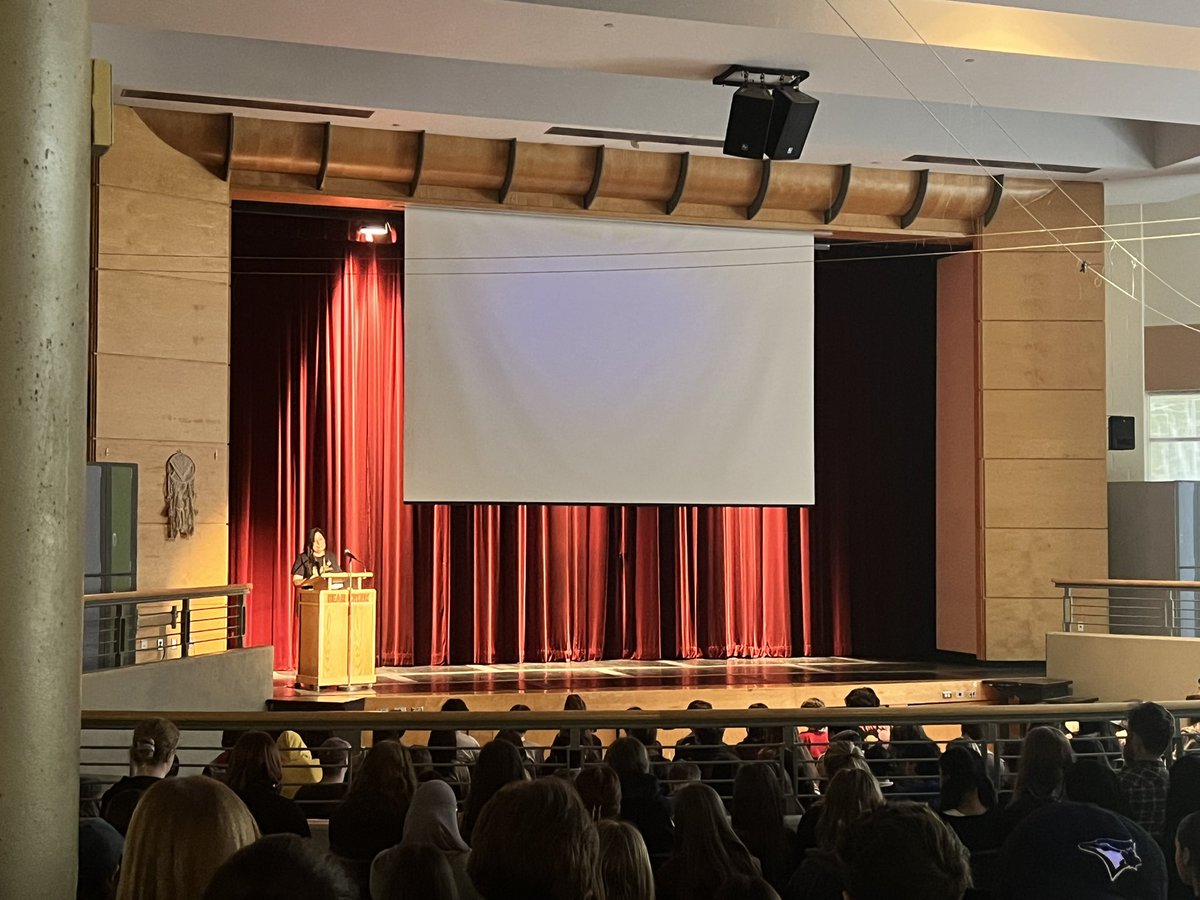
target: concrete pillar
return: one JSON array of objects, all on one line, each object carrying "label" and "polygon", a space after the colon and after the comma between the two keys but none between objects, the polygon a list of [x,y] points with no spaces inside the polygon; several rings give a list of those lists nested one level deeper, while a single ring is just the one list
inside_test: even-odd
[{"label": "concrete pillar", "polygon": [[11,764],[0,767],[0,897],[73,897],[76,870],[86,392],[88,335],[90,120],[89,10],[86,0],[4,0],[0,22],[0,552],[4,560],[0,577],[0,732]]}]

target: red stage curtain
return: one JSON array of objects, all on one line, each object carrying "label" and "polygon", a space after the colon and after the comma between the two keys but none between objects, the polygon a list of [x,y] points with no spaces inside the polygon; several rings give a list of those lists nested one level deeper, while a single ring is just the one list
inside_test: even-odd
[{"label": "red stage curtain", "polygon": [[277,669],[295,667],[294,596],[289,569],[310,524],[324,525],[332,548],[350,548],[377,576],[380,663],[387,665],[670,657],[782,656],[824,648],[808,589],[807,509],[497,505],[452,506],[402,503],[403,381],[402,255],[398,246],[346,244],[343,226],[235,215],[231,380],[231,579],[255,584],[249,603],[248,635],[251,645],[274,644]]}]

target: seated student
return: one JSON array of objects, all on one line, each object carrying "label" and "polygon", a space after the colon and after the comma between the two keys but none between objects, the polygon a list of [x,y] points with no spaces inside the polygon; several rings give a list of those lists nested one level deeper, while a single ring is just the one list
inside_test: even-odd
[{"label": "seated student", "polygon": [[277,743],[281,758],[282,778],[280,792],[285,798],[293,799],[301,786],[319,783],[322,778],[322,770],[319,762],[315,760],[299,734],[295,731],[287,730],[280,734]]},{"label": "seated student", "polygon": [[1159,841],[1164,837],[1169,776],[1164,759],[1174,735],[1174,716],[1158,703],[1140,703],[1130,711],[1127,721],[1127,738],[1123,753],[1125,764],[1117,773],[1118,780],[1131,812],[1131,819]]},{"label": "seated student", "polygon": [[1121,761],[1121,745],[1116,735],[1116,728],[1111,721],[1090,721],[1080,723],[1077,731],[1070,739],[1073,751],[1077,759],[1094,759],[1112,769]]},{"label": "seated student", "polygon": [[525,759],[517,747],[498,738],[483,746],[476,764],[469,793],[463,810],[461,831],[463,838],[469,845],[474,827],[486,803],[504,786],[515,781],[522,781],[526,779]]},{"label": "seated student", "polygon": [[108,822],[98,817],[88,817],[79,819],[78,870],[76,900],[109,900],[112,896],[117,883],[117,877],[122,855],[124,841],[119,832]]},{"label": "seated student", "polygon": [[1180,822],[1174,837],[1174,859],[1177,875],[1188,896],[1200,897],[1200,812],[1194,812],[1184,817]]},{"label": "seated student", "polygon": [[573,784],[593,819],[598,822],[605,819],[616,819],[620,812],[622,797],[620,778],[612,767],[604,764],[599,764],[585,767],[574,780]]},{"label": "seated student", "polygon": [[370,870],[370,892],[373,897],[389,897],[387,886],[398,881],[396,871],[400,849],[412,845],[429,845],[441,852],[450,864],[459,900],[478,900],[478,895],[467,873],[470,849],[464,841],[459,831],[455,796],[452,787],[439,779],[418,785],[405,820],[403,838],[397,846],[383,851],[374,858]]},{"label": "seated student", "polygon": [[897,741],[894,730],[892,742],[894,793],[912,801],[930,803],[936,799],[940,791],[939,778],[939,766],[940,752],[937,744],[927,738]]},{"label": "seated student", "polygon": [[[583,729],[578,732],[579,749],[572,751],[572,729],[562,729],[556,735],[543,765],[543,774],[554,774],[565,770],[570,771],[580,770],[583,766],[599,762],[602,744],[595,732],[590,729]],[[563,711],[587,711],[586,703],[580,695],[572,693],[565,698]]]},{"label": "seated student", "polygon": [[349,763],[350,743],[337,737],[329,737],[313,752],[321,766],[322,775],[319,783],[300,786],[294,798],[306,817],[312,819],[327,819],[334,805],[344,799],[348,788],[345,778]]},{"label": "seated student", "polygon": [[599,869],[605,900],[654,900],[654,876],[646,846],[638,830],[629,823],[606,819],[597,823],[599,842]]},{"label": "seated student", "polygon": [[370,895],[373,900],[462,900],[457,887],[453,870],[445,854],[430,844],[411,843],[399,845],[385,852],[389,862],[388,870],[380,875]]},{"label": "seated student", "polygon": [[[847,768],[856,768],[865,771],[870,771],[860,746],[849,741],[833,740],[817,767],[825,783],[821,791],[827,791],[828,785],[837,773]],[[806,809],[797,826],[795,841],[797,850],[801,855],[806,851],[818,846],[817,830],[823,814],[824,804],[824,795]]]},{"label": "seated student", "polygon": [[203,775],[183,778],[163,779],[145,792],[131,820],[121,864],[116,900],[199,900],[217,869],[238,850],[253,843],[259,836],[253,817],[229,787]]},{"label": "seated student", "polygon": [[841,844],[845,900],[961,900],[971,883],[967,850],[942,820],[924,804],[900,801],[879,808],[850,825]]},{"label": "seated student", "polygon": [[1005,834],[1009,834],[1025,816],[1041,806],[1061,801],[1064,795],[1066,771],[1073,762],[1073,756],[1068,740],[1061,730],[1046,726],[1039,726],[1029,730],[1022,743],[1013,798],[1002,813],[1002,827]]},{"label": "seated student", "polygon": [[977,888],[988,890],[993,882],[997,853],[1004,839],[996,790],[987,774],[982,757],[968,745],[950,745],[939,761],[941,782],[937,808],[939,813],[970,853],[973,879]]},{"label": "seated student", "polygon": [[1047,804],[1031,813],[1017,826],[1003,847],[997,868],[996,900],[1101,900],[1121,898],[1128,900],[1163,900],[1167,895],[1167,867],[1161,848],[1144,830],[1130,820],[1096,806],[1065,801]]},{"label": "seated student", "polygon": [[699,783],[701,779],[701,772],[698,765],[688,762],[674,762],[669,767],[667,779],[669,794],[672,798],[682,789],[692,783]]},{"label": "seated student", "polygon": [[656,894],[659,900],[712,900],[720,886],[730,877],[740,874],[755,876],[761,875],[758,863],[729,825],[720,796],[706,784],[693,784],[682,789],[675,799],[675,843],[671,857],[661,866],[656,875]]},{"label": "seated student", "polygon": [[[856,731],[861,735],[863,750],[871,769],[884,788],[890,787],[889,780],[891,774],[890,727],[871,724],[861,724],[848,729]],[[876,709],[882,706],[880,699],[872,687],[861,687],[852,690],[844,697],[844,704],[848,708]]]},{"label": "seated student", "polygon": [[170,721],[160,718],[151,718],[138,723],[133,733],[129,752],[131,775],[124,776],[101,796],[99,809],[100,817],[111,824],[122,835],[126,834],[135,808],[142,794],[149,788],[168,775],[174,762],[179,738],[178,728]]},{"label": "seated student", "polygon": [[[539,747],[531,747],[526,744],[525,740],[527,729],[504,729],[496,733],[496,739],[507,741],[517,747],[525,758],[525,764],[533,777],[544,760],[544,750]],[[521,703],[510,706],[510,712],[526,712],[531,711],[530,706]]]},{"label": "seated student", "polygon": [[822,800],[822,810],[816,833],[818,846],[807,851],[801,864],[787,885],[784,895],[789,900],[840,900],[843,884],[840,856],[843,842],[852,823],[885,803],[877,781],[868,769],[851,767],[838,772],[831,781]]},{"label": "seated student", "polygon": [[[727,806],[732,801],[733,785],[740,761],[733,749],[724,743],[724,727],[699,726],[693,728],[690,734],[678,742],[675,749],[675,762],[694,762],[700,769],[701,781],[714,789]],[[688,710],[712,710],[712,704],[703,700],[694,700],[688,704]]]},{"label": "seated student", "polygon": [[265,837],[237,851],[217,870],[203,895],[203,900],[358,900],[359,892],[341,869],[313,846],[312,842],[291,834],[279,834]]},{"label": "seated student", "polygon": [[766,763],[751,763],[742,766],[736,777],[731,812],[731,824],[735,833],[759,861],[763,877],[778,891],[784,890],[800,861],[794,845],[793,835],[785,824],[784,815],[785,803],[780,781],[773,765]]},{"label": "seated student", "polygon": [[203,775],[223,781],[227,768],[229,754],[245,729],[228,729],[222,731],[220,740],[221,752],[201,770]]},{"label": "seated student", "polygon": [[[624,729],[624,735],[641,742],[646,751],[650,766],[650,772],[661,781],[666,779],[670,763],[664,755],[662,745],[658,738],[656,727],[632,727]],[[640,706],[629,707],[628,711],[643,711]]]},{"label": "seated student", "polygon": [[[417,785],[415,772],[407,748],[395,741],[384,741],[372,747],[352,782],[345,800],[333,809],[329,817],[329,838],[331,851],[347,861],[369,864],[378,853],[399,843],[403,837],[405,818]],[[365,874],[359,869],[354,869],[359,877]]]},{"label": "seated student", "polygon": [[1064,784],[1064,798],[1074,802],[1090,803],[1128,817],[1130,812],[1128,803],[1123,794],[1116,774],[1106,761],[1096,757],[1090,757],[1083,759],[1077,759],[1067,771]]},{"label": "seated student", "polygon": [[[441,778],[465,791],[465,786],[470,785],[471,771],[480,747],[479,742],[465,731],[453,729],[438,729],[430,732],[428,743],[434,769]],[[459,698],[448,698],[441,706],[441,712],[469,712],[466,702]]]},{"label": "seated student", "polygon": [[[662,784],[650,773],[650,764],[646,748],[633,737],[622,737],[610,744],[605,760],[617,774],[620,781],[621,793],[620,818],[632,824],[641,834],[652,862],[656,865],[667,858],[673,846],[674,834],[670,803],[664,794]],[[700,774],[696,768],[696,781]]]},{"label": "seated student", "polygon": [[[1200,755],[1188,753],[1179,758],[1170,768],[1170,784],[1168,793],[1165,831],[1166,839],[1160,843],[1169,857],[1173,851],[1171,841],[1177,834],[1183,820],[1192,813],[1200,810]],[[1172,874],[1172,898],[1189,895],[1176,874]],[[1194,858],[1195,864],[1200,864],[1200,855]]]},{"label": "seated student", "polygon": [[997,759],[995,753],[988,749],[986,727],[981,723],[966,723],[961,726],[961,737],[953,739],[952,743],[966,741],[973,745],[973,749],[983,757],[987,771],[991,773],[998,772],[998,779],[995,783],[996,789],[1001,792],[1011,789],[1013,778],[1012,774],[1007,763],[1003,758]]},{"label": "seated student", "polygon": [[[827,749],[830,741],[829,727],[806,727],[800,733],[800,737],[806,746],[813,760],[819,760]],[[825,708],[825,703],[820,698],[810,697],[801,702],[801,709],[818,709]]]},{"label": "seated student", "polygon": [[243,733],[230,753],[225,782],[244,803],[254,818],[260,834],[292,833],[302,837],[309,837],[311,833],[306,817],[297,804],[279,792],[282,775],[280,753],[268,734],[259,730]]},{"label": "seated student", "polygon": [[472,883],[485,900],[598,900],[603,896],[599,873],[599,834],[573,787],[563,779],[549,778],[535,781],[511,783],[500,790],[485,807],[475,827],[468,869]]}]

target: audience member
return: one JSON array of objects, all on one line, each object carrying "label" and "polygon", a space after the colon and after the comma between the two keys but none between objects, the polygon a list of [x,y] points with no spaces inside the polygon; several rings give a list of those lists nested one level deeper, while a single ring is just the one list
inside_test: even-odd
[{"label": "audience member", "polygon": [[[658,741],[657,728],[651,727],[634,727],[624,729],[624,735],[641,742],[646,751],[650,766],[650,773],[660,780],[666,780],[670,763],[664,755],[662,744]],[[629,708],[629,711],[642,711],[642,707],[634,706]]]},{"label": "audience member", "polygon": [[[1172,842],[1177,838],[1181,822],[1193,812],[1200,811],[1200,755],[1184,754],[1171,766],[1166,811],[1165,838],[1160,843],[1168,857],[1176,852]],[[1173,900],[1192,897],[1192,889],[1183,882],[1177,866],[1168,865],[1171,888],[1170,895]],[[1193,861],[1200,865],[1200,855]]]},{"label": "audience member", "polygon": [[1174,837],[1174,858],[1176,873],[1186,891],[1185,896],[1200,897],[1200,812],[1194,812],[1182,818]]},{"label": "audience member", "polygon": [[816,827],[817,847],[807,851],[801,864],[787,886],[785,896],[792,900],[840,900],[843,887],[840,854],[842,843],[852,823],[885,803],[877,780],[869,770],[853,766],[837,773],[831,781],[823,798],[821,815]]},{"label": "audience member", "polygon": [[784,800],[778,777],[772,765],[760,763],[742,765],[735,779],[731,823],[734,832],[760,864],[762,875],[776,890],[784,890],[799,863],[792,836],[784,821]]},{"label": "audience member", "polygon": [[707,784],[692,784],[682,789],[675,798],[675,842],[672,856],[659,868],[656,883],[658,900],[712,900],[718,888],[730,877],[740,874],[756,876],[760,874],[758,863],[730,827],[719,795]]},{"label": "audience member", "polygon": [[131,774],[123,777],[106,791],[100,799],[99,814],[122,835],[126,834],[135,808],[142,794],[149,788],[168,775],[174,762],[179,738],[178,728],[167,719],[151,718],[138,723],[133,732],[129,753]]},{"label": "audience member", "polygon": [[[432,764],[439,777],[449,782],[464,786],[469,785],[471,778],[471,769],[480,748],[478,741],[466,732],[453,729],[438,729],[430,732],[428,743]],[[459,698],[448,698],[441,706],[441,712],[469,712],[466,702]]]},{"label": "audience member", "polygon": [[[1064,797],[1069,801],[1093,804],[1127,817],[1130,813],[1129,807],[1120,786],[1116,773],[1104,759],[1093,756],[1082,759],[1077,759],[1067,771],[1064,784]],[[1074,749],[1077,744],[1072,739],[1071,744]]]},{"label": "audience member", "polygon": [[621,792],[620,817],[634,826],[640,833],[651,859],[656,865],[668,857],[672,849],[674,837],[670,803],[662,791],[662,786],[650,771],[650,764],[646,748],[634,737],[622,737],[611,743],[605,759],[619,777]]},{"label": "audience member", "polygon": [[399,843],[403,838],[405,818],[416,788],[416,777],[407,748],[395,741],[384,741],[372,747],[352,782],[345,800],[332,810],[329,820],[329,838],[331,851],[344,859],[368,864],[378,853]]},{"label": "audience member", "polygon": [[288,799],[293,799],[301,786],[319,783],[322,779],[322,770],[319,763],[315,760],[299,734],[295,731],[287,730],[281,733],[276,743],[281,756],[282,774],[280,793]]},{"label": "audience member", "polygon": [[98,817],[88,817],[79,819],[77,895],[77,900],[109,900],[113,895],[117,882],[118,869],[121,862],[124,841],[117,829],[105,820]]},{"label": "audience member", "polygon": [[306,817],[297,804],[279,792],[282,774],[280,751],[267,733],[260,731],[251,731],[243,734],[230,753],[225,782],[244,804],[255,820],[259,833],[264,835],[290,833],[309,838],[310,830]]},{"label": "audience member", "polygon": [[995,896],[998,900],[1102,900],[1119,897],[1128,900],[1166,900],[1167,872],[1163,853],[1146,831],[1130,820],[1093,805],[1068,802],[1048,803],[1030,813],[1015,829],[1003,847],[998,868]]},{"label": "audience member", "polygon": [[[795,727],[791,727],[791,741],[785,741],[785,728],[780,726],[755,726],[747,729],[747,737],[734,748],[737,756],[744,762],[766,762],[772,764],[778,776],[790,784],[794,778],[803,782],[802,788],[805,793],[814,793],[818,774],[813,760]],[[768,709],[767,704],[759,702],[750,705],[749,709]],[[801,789],[797,788],[792,794],[799,793]]]},{"label": "audience member", "polygon": [[473,884],[486,900],[600,900],[604,896],[599,873],[599,834],[573,787],[561,779],[549,778],[536,781],[511,783],[500,790],[485,807],[475,827],[468,869]]},{"label": "audience member", "polygon": [[432,756],[429,749],[423,746],[408,746],[410,756],[418,782],[438,779],[439,776],[432,763]]},{"label": "audience member", "polygon": [[[518,748],[524,757],[526,766],[532,776],[536,775],[538,768],[543,762],[543,750],[539,747],[530,747],[525,744],[526,729],[504,729],[497,733],[495,739],[508,741]],[[521,703],[510,706],[510,712],[527,712],[532,711],[528,705]]]},{"label": "audience member", "polygon": [[[699,768],[701,781],[714,789],[727,806],[732,801],[733,784],[740,760],[732,748],[724,743],[724,727],[698,726],[691,729],[691,734],[679,741],[675,749],[675,760],[695,763]],[[712,710],[712,704],[703,700],[694,700],[688,704],[688,710]]]},{"label": "audience member", "polygon": [[638,830],[628,823],[606,819],[597,823],[599,842],[599,871],[605,900],[655,900],[653,871],[646,846]]},{"label": "audience member", "polygon": [[1111,769],[1121,760],[1121,745],[1116,736],[1116,728],[1111,721],[1091,721],[1080,723],[1077,731],[1070,739],[1073,751],[1077,759],[1093,758]]},{"label": "audience member", "polygon": [[976,887],[985,890],[989,889],[994,879],[996,856],[1004,838],[1000,811],[995,788],[986,771],[983,759],[970,743],[950,745],[939,761],[941,784],[937,807],[942,817],[970,853],[973,878]]},{"label": "audience member", "polygon": [[201,770],[203,775],[224,781],[230,752],[244,732],[244,729],[228,729],[222,731],[220,742],[221,752]]},{"label": "audience member", "polygon": [[584,768],[574,780],[574,784],[586,809],[595,821],[615,818],[620,814],[622,795],[619,777],[613,768],[603,763]]},{"label": "audience member", "polygon": [[1127,737],[1123,753],[1125,765],[1116,775],[1131,812],[1131,819],[1159,841],[1164,838],[1169,775],[1164,759],[1175,733],[1175,723],[1173,715],[1158,703],[1147,702],[1139,704],[1131,710],[1127,720]]},{"label": "audience member", "polygon": [[371,900],[461,900],[451,866],[445,855],[436,848],[427,844],[412,843],[400,845],[388,851],[389,861],[387,872],[376,882],[373,870],[372,874]]},{"label": "audience member", "polygon": [[980,723],[966,723],[961,726],[961,737],[955,741],[967,740],[973,744],[973,749],[983,757],[988,772],[998,772],[998,780],[995,784],[998,791],[1003,791],[1011,788],[1013,779],[1008,765],[1003,758],[997,760],[996,754],[988,748],[986,726]]},{"label": "audience member", "polygon": [[940,752],[937,744],[928,738],[913,737],[897,740],[895,729],[892,734],[891,751],[895,761],[893,776],[896,782],[895,792],[913,800],[929,803],[935,800],[939,793],[939,768]]},{"label": "audience member", "polygon": [[94,776],[80,774],[79,779],[79,818],[100,818],[100,801],[106,789],[105,782]]},{"label": "audience member", "polygon": [[253,817],[229,787],[203,775],[185,778],[163,779],[145,792],[132,817],[121,866],[116,900],[199,900],[216,870],[238,850],[254,842],[259,836]]},{"label": "audience member", "polygon": [[525,759],[515,745],[497,738],[483,746],[476,765],[462,817],[462,837],[470,845],[473,829],[484,806],[496,792],[508,783],[524,780],[526,776]]},{"label": "audience member", "polygon": [[399,846],[381,852],[375,858],[370,869],[370,888],[372,896],[386,896],[388,885],[398,882],[395,859],[399,848],[415,844],[432,846],[445,856],[451,867],[458,896],[463,900],[477,900],[478,896],[467,873],[469,849],[459,833],[455,795],[450,785],[440,779],[420,784],[416,789],[404,823],[403,836]]},{"label": "audience member", "polygon": [[[890,777],[892,770],[892,756],[889,746],[891,727],[874,724],[858,724],[847,730],[855,731],[860,735],[864,754],[871,770],[884,788],[891,786]],[[873,709],[882,707],[880,699],[872,687],[860,687],[850,691],[844,698],[845,706],[849,708]],[[844,739],[840,734],[834,736],[832,740]]]},{"label": "audience member", "polygon": [[668,771],[668,786],[672,797],[689,784],[701,782],[701,771],[698,765],[688,762],[673,762]]},{"label": "audience member", "polygon": [[[854,768],[866,772],[870,771],[861,748],[856,744],[849,741],[836,740],[831,742],[817,767],[827,784],[843,769]],[[822,816],[824,802],[822,797],[811,805],[803,814],[797,826],[795,840],[797,851],[802,856],[807,850],[818,847],[817,829]]]},{"label": "audience member", "polygon": [[[814,761],[819,761],[829,746],[829,731],[827,726],[810,726],[801,731],[800,736]],[[801,709],[822,709],[826,707],[824,701],[816,697],[810,697],[801,702]]]},{"label": "audience member", "polygon": [[769,882],[763,878],[745,875],[736,875],[726,880],[715,895],[714,900],[779,900],[779,895]]},{"label": "audience member", "polygon": [[967,851],[951,829],[925,804],[903,801],[880,807],[849,826],[841,842],[841,853],[846,900],[960,900],[971,885]]},{"label": "audience member", "polygon": [[279,834],[265,837],[237,851],[217,870],[203,895],[204,900],[358,900],[358,891],[343,871],[313,846],[312,842],[290,834]]},{"label": "audience member", "polygon": [[[560,730],[554,738],[543,767],[545,774],[552,774],[563,771],[576,771],[587,765],[591,765],[600,761],[602,743],[592,729],[579,729],[574,732],[578,734],[578,746],[572,750],[573,739],[572,735],[573,729],[564,728]],[[563,709],[568,712],[587,711],[586,701],[578,694],[571,693],[565,699]]]},{"label": "audience member", "polygon": [[334,805],[345,798],[348,788],[345,778],[349,764],[350,744],[342,738],[329,737],[313,752],[321,766],[322,775],[319,783],[303,785],[296,791],[295,800],[307,818],[327,819]]},{"label": "audience member", "polygon": [[1024,817],[1043,805],[1060,801],[1063,796],[1066,771],[1074,760],[1068,740],[1061,730],[1046,726],[1039,726],[1029,730],[1021,746],[1013,798],[1002,814],[1002,826],[1005,834],[1009,834]]}]

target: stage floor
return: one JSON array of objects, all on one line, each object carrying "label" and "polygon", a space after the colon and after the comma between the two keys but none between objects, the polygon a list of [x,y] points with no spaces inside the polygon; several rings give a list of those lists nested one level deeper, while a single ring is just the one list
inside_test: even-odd
[{"label": "stage floor", "polygon": [[577,663],[541,663],[379,668],[375,685],[365,690],[307,690],[295,688],[292,672],[275,672],[275,700],[342,703],[363,697],[367,708],[433,708],[449,695],[476,699],[473,708],[500,708],[500,703],[525,702],[534,708],[561,708],[561,698],[568,693],[581,693],[593,707],[608,708],[675,706],[680,691],[727,706],[760,699],[773,705],[797,705],[807,696],[818,696],[830,705],[840,705],[845,692],[855,685],[874,685],[885,703],[978,702],[994,698],[987,696],[980,683],[987,678],[1045,675],[1044,664],[1006,665],[893,662],[834,657],[659,661],[618,660]]}]

